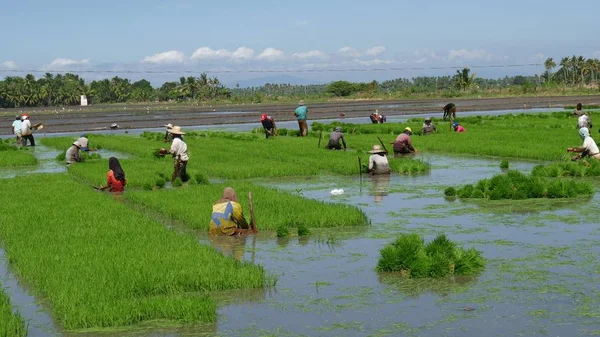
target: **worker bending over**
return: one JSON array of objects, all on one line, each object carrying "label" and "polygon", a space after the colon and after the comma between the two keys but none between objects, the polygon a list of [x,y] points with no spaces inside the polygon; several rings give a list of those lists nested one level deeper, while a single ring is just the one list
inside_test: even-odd
[{"label": "worker bending over", "polygon": [[387,152],[381,149],[380,145],[374,145],[371,151],[368,152],[372,154],[369,158],[368,171],[371,175],[388,174],[392,171],[390,169],[388,160],[386,156]]},{"label": "worker bending over", "polygon": [[230,187],[226,187],[223,191],[222,197],[213,204],[213,209],[211,218],[209,231],[210,235],[238,235],[242,234],[255,233],[251,228],[244,216],[241,204],[238,202],[238,198],[234,189]]},{"label": "worker bending over", "polygon": [[328,144],[327,144],[326,148],[329,149],[341,150],[340,139],[342,143],[345,151],[347,149],[345,138],[341,127],[336,127],[334,131],[334,132],[331,133]]},{"label": "worker bending over", "polygon": [[579,134],[582,140],[584,141],[582,147],[568,148],[567,149],[568,152],[573,152],[580,153],[572,157],[572,160],[577,160],[587,156],[592,157],[597,160],[600,160],[600,152],[596,143],[590,135],[589,130],[585,127],[579,129]]},{"label": "worker bending over", "polygon": [[410,136],[412,135],[412,130],[410,127],[406,127],[403,132],[398,136],[393,144],[394,154],[403,154],[416,153],[417,151],[412,145]]},{"label": "worker bending over", "polygon": [[267,140],[270,136],[274,136],[277,135],[277,129],[276,124],[273,118],[264,113],[260,115],[260,120],[262,125],[265,131],[265,133]]}]

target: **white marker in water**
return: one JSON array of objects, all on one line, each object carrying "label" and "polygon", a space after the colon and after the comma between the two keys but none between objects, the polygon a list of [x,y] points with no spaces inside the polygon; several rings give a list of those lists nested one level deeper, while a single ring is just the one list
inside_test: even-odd
[{"label": "white marker in water", "polygon": [[344,190],[342,189],[334,189],[329,192],[333,195],[340,195],[344,193]]}]

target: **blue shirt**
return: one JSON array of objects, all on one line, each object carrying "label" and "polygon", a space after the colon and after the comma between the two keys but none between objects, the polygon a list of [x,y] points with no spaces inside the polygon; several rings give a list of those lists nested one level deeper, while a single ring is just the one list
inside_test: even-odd
[{"label": "blue shirt", "polygon": [[308,108],[305,106],[304,105],[297,107],[297,109],[295,111],[298,120],[306,120],[306,116],[308,111]]}]

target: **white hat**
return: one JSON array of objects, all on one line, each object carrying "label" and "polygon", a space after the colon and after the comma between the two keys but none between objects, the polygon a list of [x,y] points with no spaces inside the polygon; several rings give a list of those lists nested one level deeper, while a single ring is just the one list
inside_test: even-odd
[{"label": "white hat", "polygon": [[80,148],[81,148],[82,145],[81,144],[79,141],[76,141],[72,144],[74,145]]},{"label": "white hat", "polygon": [[168,129],[174,128],[172,127],[174,126],[170,123],[167,123],[169,124],[163,125]]},{"label": "white hat", "polygon": [[186,132],[181,131],[181,127],[179,126],[173,126],[170,132],[170,133],[178,135],[184,135],[185,133]]},{"label": "white hat", "polygon": [[378,145],[374,145],[372,149],[373,150],[367,151],[370,153],[374,153],[372,154],[379,153],[383,153],[387,151],[382,150],[380,146]]}]

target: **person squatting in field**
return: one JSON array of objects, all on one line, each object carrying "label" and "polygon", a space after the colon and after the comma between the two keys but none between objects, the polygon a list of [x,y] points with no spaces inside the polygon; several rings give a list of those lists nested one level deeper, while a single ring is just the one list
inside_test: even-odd
[{"label": "person squatting in field", "polygon": [[254,233],[244,216],[241,204],[239,203],[238,198],[234,189],[230,187],[226,187],[223,191],[222,197],[213,204],[213,209],[209,229],[209,235],[228,235],[226,236]]},{"label": "person squatting in field", "polygon": [[342,148],[340,141],[342,142],[344,150],[345,151],[347,147],[344,135],[342,132],[342,128],[340,127],[336,127],[334,131],[330,135],[330,136],[326,149],[330,149],[341,150]]},{"label": "person squatting in field", "polygon": [[403,132],[397,136],[396,140],[392,143],[395,154],[403,154],[416,153],[417,151],[413,146],[411,140],[410,135],[412,135],[412,130],[410,127],[406,127]]},{"label": "person squatting in field", "polygon": [[308,108],[305,105],[303,100],[302,100],[298,102],[298,106],[295,111],[294,115],[297,119],[299,127],[300,134],[298,135],[303,137],[307,135],[308,130],[307,123],[306,119],[307,119]]},{"label": "person squatting in field", "polygon": [[178,176],[182,182],[186,182],[188,180],[188,176],[186,172],[187,162],[188,164],[189,156],[187,150],[187,144],[183,140],[181,136],[185,134],[179,126],[173,126],[170,131],[173,139],[171,146],[169,151],[161,147],[159,154],[164,155],[168,152],[173,156],[174,160],[174,170],[172,180],[173,182]]},{"label": "person squatting in field", "polygon": [[461,133],[466,131],[466,129],[461,125],[457,122],[455,120],[452,125],[454,131],[457,132],[461,132]]},{"label": "person squatting in field", "polygon": [[116,157],[110,157],[108,162],[109,170],[106,175],[107,179],[106,186],[102,186],[98,189],[103,190],[107,189],[111,192],[123,192],[126,182],[125,174],[120,164],[120,163]]},{"label": "person squatting in field", "polygon": [[573,147],[567,148],[567,152],[574,152],[579,153],[571,158],[572,160],[576,160],[580,159],[584,157],[591,157],[597,160],[600,160],[600,152],[598,147],[596,143],[590,135],[589,131],[586,127],[579,128],[579,134],[584,144],[580,147]]},{"label": "person squatting in field", "polygon": [[375,124],[380,124],[385,122],[386,121],[386,117],[380,114],[379,113],[377,109],[376,111],[369,116],[372,123]]},{"label": "person squatting in field", "polygon": [[260,120],[262,125],[265,131],[265,135],[267,139],[271,136],[276,136],[277,134],[277,129],[276,124],[273,118],[264,113],[260,115]]},{"label": "person squatting in field", "polygon": [[390,169],[388,160],[386,155],[387,153],[386,151],[381,149],[380,145],[374,145],[370,151],[371,155],[369,158],[368,171],[371,175],[389,174],[391,170]]},{"label": "person squatting in field", "polygon": [[77,141],[75,141],[69,148],[66,152],[65,157],[66,164],[69,166],[74,163],[83,161],[80,154],[81,144]]},{"label": "person squatting in field", "polygon": [[423,135],[427,135],[435,132],[436,133],[438,132],[436,127],[432,122],[430,117],[427,117],[424,121],[423,126],[422,124],[421,134]]}]

